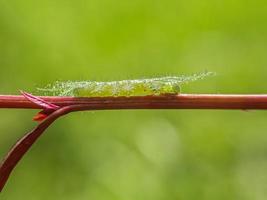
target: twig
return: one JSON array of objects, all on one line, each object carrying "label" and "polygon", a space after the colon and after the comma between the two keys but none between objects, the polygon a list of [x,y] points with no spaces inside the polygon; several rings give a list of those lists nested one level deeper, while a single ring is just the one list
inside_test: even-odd
[{"label": "twig", "polygon": [[[267,94],[259,95],[247,95],[213,94],[180,94],[178,95],[168,95],[154,96],[112,97],[97,97],[93,98],[73,97],[40,97],[46,101],[53,103],[61,107],[65,106],[74,105],[86,105],[86,109],[81,110],[95,110],[118,109],[246,109],[244,110],[253,109],[267,109]],[[29,101],[22,96],[0,95],[0,108],[19,108],[36,109],[40,109],[41,107]]]},{"label": "twig", "polygon": [[13,147],[8,153],[2,162],[0,166],[0,192],[1,192],[7,181],[12,171],[24,155],[30,148],[34,143],[42,134],[56,119],[65,114],[66,114],[71,111],[72,107],[76,107],[74,106],[68,106],[59,109],[46,118],[47,119],[40,123],[37,127],[17,141],[17,142]]},{"label": "twig", "polygon": [[[51,114],[33,130],[21,138],[8,153],[0,166],[0,192],[1,192],[7,181],[12,171],[24,155],[48,127],[58,118],[71,112],[87,110],[125,109],[246,109],[244,110],[253,109],[267,109],[267,95],[226,95],[192,94],[181,94],[179,95],[146,96],[138,97],[109,97],[87,98],[61,97],[39,97],[46,101],[52,103],[60,107],[60,108]],[[8,108],[41,109],[42,107],[28,100],[23,96],[0,95],[0,108]]]}]

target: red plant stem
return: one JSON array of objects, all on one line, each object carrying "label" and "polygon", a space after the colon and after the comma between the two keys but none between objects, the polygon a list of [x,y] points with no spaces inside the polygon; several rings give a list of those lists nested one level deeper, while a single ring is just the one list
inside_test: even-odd
[{"label": "red plant stem", "polygon": [[[204,94],[181,94],[177,95],[146,96],[120,97],[59,97],[40,97],[47,101],[55,104],[61,107],[65,106],[74,105],[82,105],[86,104],[88,110],[125,109],[247,109],[245,110],[252,109],[267,109],[267,94],[261,95],[248,95]],[[17,108],[40,109],[41,107],[29,101],[22,96],[0,95],[0,108]]]},{"label": "red plant stem", "polygon": [[[61,107],[50,115],[32,131],[28,133],[19,140],[8,153],[0,165],[0,192],[1,192],[7,181],[11,173],[17,164],[34,143],[51,124],[58,118],[71,112],[87,110],[116,109],[247,109],[267,109],[267,95],[226,95],[192,94],[182,94],[178,95],[145,96],[139,97],[108,97],[88,98],[66,97],[40,97],[46,101],[55,104]],[[0,95],[0,108],[18,108],[41,109],[42,107],[33,103],[25,98],[24,96]]]},{"label": "red plant stem", "polygon": [[38,138],[42,135],[47,128],[58,118],[71,112],[77,110],[75,109],[81,107],[77,105],[73,105],[71,106],[66,106],[59,109],[54,112],[50,115],[41,123],[34,129],[28,133],[16,142],[16,144],[12,147],[3,160],[0,165],[0,192],[1,192],[5,185],[11,173],[17,164]]}]

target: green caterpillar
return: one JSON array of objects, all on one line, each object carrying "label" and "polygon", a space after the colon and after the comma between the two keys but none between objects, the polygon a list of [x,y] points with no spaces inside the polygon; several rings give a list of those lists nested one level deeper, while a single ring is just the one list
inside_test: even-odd
[{"label": "green caterpillar", "polygon": [[180,94],[180,88],[181,84],[200,79],[213,74],[212,72],[204,72],[202,73],[196,74],[189,76],[181,76],[177,77],[175,76],[171,76],[156,78],[145,79],[129,80],[114,81],[106,82],[88,81],[64,82],[58,82],[43,89],[38,89],[47,92],[54,95],[66,96],[85,97],[92,97],[123,96],[144,96],[149,95],[176,94]]}]

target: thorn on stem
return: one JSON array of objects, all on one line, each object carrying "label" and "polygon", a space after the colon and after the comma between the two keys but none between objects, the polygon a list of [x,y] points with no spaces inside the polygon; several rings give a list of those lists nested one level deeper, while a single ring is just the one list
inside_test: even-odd
[{"label": "thorn on stem", "polygon": [[45,119],[46,118],[55,111],[59,109],[60,107],[52,103],[48,102],[44,100],[39,97],[33,95],[29,93],[22,91],[20,91],[23,96],[27,99],[33,103],[42,107],[43,107],[43,110],[37,113],[33,118],[34,121],[39,121],[39,122]]}]

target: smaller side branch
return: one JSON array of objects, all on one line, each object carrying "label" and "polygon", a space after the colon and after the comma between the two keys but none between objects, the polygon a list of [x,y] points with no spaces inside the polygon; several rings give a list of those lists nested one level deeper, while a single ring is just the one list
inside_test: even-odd
[{"label": "smaller side branch", "polygon": [[15,167],[25,154],[35,142],[44,132],[55,120],[64,115],[72,111],[77,106],[73,105],[75,106],[69,106],[61,108],[56,111],[50,115],[41,123],[34,129],[30,132],[17,141],[17,142],[11,149],[3,160],[1,164],[0,165],[0,192],[1,192],[5,185],[11,173]]}]

